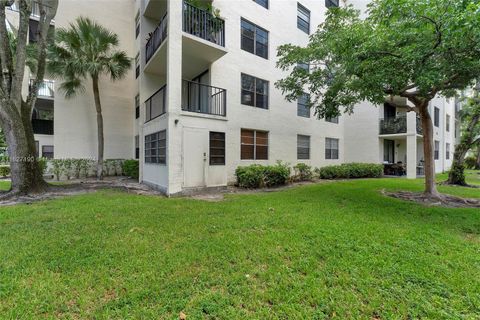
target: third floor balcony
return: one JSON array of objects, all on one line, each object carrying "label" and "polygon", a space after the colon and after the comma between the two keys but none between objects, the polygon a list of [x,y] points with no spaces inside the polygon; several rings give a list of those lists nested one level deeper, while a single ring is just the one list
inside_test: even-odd
[{"label": "third floor balcony", "polygon": [[[182,55],[183,69],[187,71],[182,75],[188,79],[207,69],[215,61],[226,54],[225,43],[225,22],[221,19],[213,14],[208,10],[197,7],[186,1],[178,3],[181,8],[181,16],[177,16],[179,12],[173,17],[171,12],[164,14],[154,31],[149,34],[147,43],[145,49],[145,72],[163,76],[166,74],[166,57],[167,53],[166,46],[162,45],[166,42],[169,33],[175,34],[174,30],[169,31],[173,24],[180,27],[179,23],[173,23],[172,21],[178,22],[181,18],[181,26],[182,38]],[[147,17],[152,18],[150,10]]]}]

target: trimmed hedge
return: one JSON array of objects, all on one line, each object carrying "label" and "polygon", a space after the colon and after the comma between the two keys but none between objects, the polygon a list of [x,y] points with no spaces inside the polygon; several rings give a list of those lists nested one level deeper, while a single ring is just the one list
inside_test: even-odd
[{"label": "trimmed hedge", "polygon": [[138,179],[139,177],[139,161],[137,160],[125,160],[123,163],[122,167],[124,175],[133,178]]},{"label": "trimmed hedge", "polygon": [[340,165],[321,167],[318,172],[320,179],[344,179],[367,178],[380,178],[383,174],[383,164],[357,163],[349,163]]},{"label": "trimmed hedge", "polygon": [[313,176],[312,167],[304,163],[299,163],[293,167],[294,171],[294,178],[293,176],[294,181],[308,181],[312,180]]},{"label": "trimmed hedge", "polygon": [[276,186],[285,185],[289,181],[290,175],[290,167],[287,165],[279,162],[275,165],[266,166],[260,165],[253,165],[241,167],[237,168],[235,173],[237,180],[237,186],[244,188],[253,188],[272,187]]},{"label": "trimmed hedge", "polygon": [[0,165],[0,176],[5,178],[6,177],[10,175],[11,169],[10,171],[10,166],[6,165]]}]

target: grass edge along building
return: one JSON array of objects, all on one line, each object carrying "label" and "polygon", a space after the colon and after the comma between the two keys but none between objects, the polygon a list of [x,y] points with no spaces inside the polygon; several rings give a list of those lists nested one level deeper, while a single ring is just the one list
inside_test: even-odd
[{"label": "grass edge along building", "polygon": [[[210,1],[219,13],[220,19],[194,5],[194,1],[166,0],[83,1],[61,0],[55,26],[66,26],[81,14],[92,18],[119,35],[121,48],[135,59],[135,66],[125,80],[113,83],[106,79],[100,83],[105,123],[105,159],[138,158],[140,162],[140,181],[170,195],[207,187],[221,187],[233,182],[235,169],[239,166],[254,164],[272,164],[279,160],[295,165],[300,162],[316,167],[352,162],[384,163],[390,174],[404,174],[411,179],[423,174],[423,159],[422,132],[415,114],[404,109],[392,107],[386,99],[384,106],[374,106],[366,102],[356,106],[354,114],[331,119],[317,119],[302,97],[295,103],[287,102],[273,83],[287,75],[276,68],[276,47],[286,43],[307,45],[309,36],[323,20],[328,7],[339,5],[338,0],[302,0],[298,1],[250,0],[235,1],[223,0]],[[59,93],[52,97],[55,104],[52,155],[56,158],[96,158],[96,128],[92,94],[87,83],[85,95],[68,100]],[[458,134],[458,101],[438,98],[431,102],[431,113],[434,120],[435,160],[436,172],[449,170]],[[368,0],[349,0],[351,4],[364,11]],[[43,137],[37,135],[42,156]],[[307,65],[298,65],[303,68],[311,68]]]}]

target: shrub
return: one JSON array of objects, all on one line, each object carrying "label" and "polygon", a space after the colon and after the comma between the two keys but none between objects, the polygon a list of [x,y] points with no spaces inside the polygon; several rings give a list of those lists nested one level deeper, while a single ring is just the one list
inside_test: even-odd
[{"label": "shrub", "polygon": [[244,188],[252,188],[271,187],[276,186],[283,185],[287,183],[290,176],[290,170],[289,165],[279,162],[275,165],[267,166],[257,165],[253,165],[242,167],[238,167],[235,172],[237,179],[237,186]]},{"label": "shrub", "polygon": [[379,164],[359,163],[350,163],[341,165],[329,166],[323,167],[318,170],[320,179],[343,179],[366,178],[380,178],[383,174],[383,165]]},{"label": "shrub", "polygon": [[73,159],[63,159],[62,162],[63,168],[63,172],[67,178],[67,180],[70,180],[73,172],[73,166],[74,162]]},{"label": "shrub", "polygon": [[37,159],[38,164],[41,171],[42,176],[43,175],[45,174],[47,169],[48,161],[46,158],[41,157]]},{"label": "shrub", "polygon": [[472,156],[468,156],[470,157],[465,158],[464,162],[466,170],[467,169],[477,169],[477,161],[476,157]]},{"label": "shrub", "polygon": [[0,165],[0,176],[5,177],[9,176],[11,171],[10,170],[10,166],[6,165]]},{"label": "shrub", "polygon": [[127,160],[123,161],[122,167],[124,175],[133,178],[138,179],[139,177],[139,161],[137,160],[132,160],[134,159],[130,160]]},{"label": "shrub", "polygon": [[57,181],[59,181],[63,173],[63,161],[60,159],[53,159],[51,160],[52,166],[52,172],[55,176]]},{"label": "shrub", "polygon": [[312,180],[313,176],[312,167],[306,164],[302,163],[298,163],[297,165],[293,167],[295,173],[294,180],[299,181],[307,181]]}]

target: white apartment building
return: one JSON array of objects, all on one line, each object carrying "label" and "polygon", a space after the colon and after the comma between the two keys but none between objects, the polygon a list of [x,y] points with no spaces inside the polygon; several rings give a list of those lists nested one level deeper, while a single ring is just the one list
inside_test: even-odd
[{"label": "white apartment building", "polygon": [[[55,26],[66,26],[79,15],[90,16],[119,35],[122,49],[135,59],[135,67],[125,80],[113,83],[108,80],[101,82],[102,103],[104,107],[106,158],[140,158],[140,180],[170,195],[207,187],[221,187],[233,182],[235,168],[252,164],[273,164],[279,160],[294,165],[300,162],[316,167],[351,162],[401,164],[410,179],[422,174],[423,158],[422,133],[415,115],[390,106],[387,99],[384,106],[374,106],[368,103],[358,104],[353,115],[343,115],[335,119],[317,119],[301,97],[297,103],[287,102],[273,83],[288,75],[276,68],[276,48],[285,43],[307,45],[309,37],[323,20],[328,7],[340,5],[338,0],[211,0],[214,8],[219,10],[220,20],[185,0],[117,0],[89,1],[61,0]],[[96,157],[96,125],[92,94],[87,85],[87,93],[69,101],[59,93],[55,93],[53,149],[55,157]],[[456,101],[437,98],[431,106],[435,121],[436,171],[448,170],[452,159],[456,132]],[[363,10],[368,0],[349,0]],[[41,142],[43,137],[36,135]]]}]

